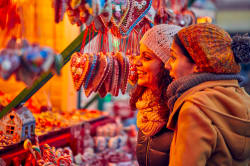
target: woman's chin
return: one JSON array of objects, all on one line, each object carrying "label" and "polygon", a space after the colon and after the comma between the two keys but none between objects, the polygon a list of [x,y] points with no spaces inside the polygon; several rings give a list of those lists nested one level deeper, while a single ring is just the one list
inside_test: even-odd
[{"label": "woman's chin", "polygon": [[148,87],[146,86],[148,85],[144,80],[138,79],[137,84],[140,86]]}]

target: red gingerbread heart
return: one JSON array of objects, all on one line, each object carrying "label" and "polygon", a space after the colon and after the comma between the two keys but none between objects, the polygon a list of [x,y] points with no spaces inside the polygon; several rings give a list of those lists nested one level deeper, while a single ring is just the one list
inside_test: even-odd
[{"label": "red gingerbread heart", "polygon": [[112,92],[111,91],[112,77],[114,69],[114,64],[113,55],[112,57],[111,52],[110,54],[109,52],[105,55],[108,56],[109,60],[109,69],[107,73],[107,75],[104,81],[105,90],[108,92]]},{"label": "red gingerbread heart", "polygon": [[90,66],[89,65],[89,57],[84,54],[83,56],[80,52],[76,52],[72,55],[71,60],[71,72],[74,84],[75,89],[78,91],[83,83],[86,77],[86,73],[88,72]]},{"label": "red gingerbread heart", "polygon": [[[117,4],[113,2],[113,11],[111,19],[112,25],[111,31],[113,34],[114,35],[118,37],[124,37],[129,35],[129,34],[135,26],[139,23],[149,10],[150,9],[152,4],[152,0],[126,0],[126,1],[121,4],[122,5],[117,5]],[[119,16],[118,17],[117,12],[119,12]],[[115,9],[118,8],[120,9]]]}]

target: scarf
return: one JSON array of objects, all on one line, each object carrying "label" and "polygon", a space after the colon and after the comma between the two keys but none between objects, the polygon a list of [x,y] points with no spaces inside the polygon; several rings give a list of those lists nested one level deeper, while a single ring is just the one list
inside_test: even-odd
[{"label": "scarf", "polygon": [[222,74],[204,73],[197,73],[182,77],[181,78],[174,81],[168,86],[167,91],[168,102],[168,106],[171,112],[173,109],[174,105],[176,101],[184,92],[193,87],[204,82],[210,81],[227,80],[238,80],[239,84],[241,85],[244,83],[245,79],[243,76],[235,74]]},{"label": "scarf", "polygon": [[153,93],[151,89],[146,89],[139,100],[136,102],[136,106],[138,110],[137,119],[137,124],[138,128],[142,131],[144,135],[148,136],[152,136],[154,135],[161,130],[163,126],[165,126],[168,120],[169,115],[169,111],[165,104],[162,104],[158,101],[160,101],[160,95],[157,95]]}]

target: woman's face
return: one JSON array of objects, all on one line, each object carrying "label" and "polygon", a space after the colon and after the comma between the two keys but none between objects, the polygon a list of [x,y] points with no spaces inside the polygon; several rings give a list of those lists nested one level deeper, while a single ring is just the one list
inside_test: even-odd
[{"label": "woman's face", "polygon": [[153,90],[158,88],[158,80],[157,76],[160,71],[160,68],[162,64],[162,62],[148,47],[143,44],[141,44],[140,47],[140,54],[137,58],[136,62],[136,66],[138,74],[138,85],[150,88]]},{"label": "woman's face", "polygon": [[186,57],[181,49],[175,41],[174,40],[170,50],[170,55],[171,53],[169,60],[166,62],[165,67],[166,69],[170,71],[170,75],[174,80],[187,75],[194,73],[196,69],[196,65],[194,63],[190,62],[190,60]]}]

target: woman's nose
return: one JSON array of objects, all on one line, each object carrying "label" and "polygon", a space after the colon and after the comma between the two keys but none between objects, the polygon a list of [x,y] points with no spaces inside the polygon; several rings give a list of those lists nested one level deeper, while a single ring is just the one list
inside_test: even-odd
[{"label": "woman's nose", "polygon": [[142,64],[138,55],[135,59],[135,65],[137,66],[141,66]]}]

